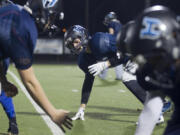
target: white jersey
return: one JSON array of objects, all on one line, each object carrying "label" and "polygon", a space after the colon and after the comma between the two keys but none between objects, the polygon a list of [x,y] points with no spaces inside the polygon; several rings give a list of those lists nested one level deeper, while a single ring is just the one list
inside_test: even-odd
[{"label": "white jersey", "polygon": [[126,82],[132,80],[136,80],[136,75],[135,74],[136,70],[138,67],[139,66],[135,63],[129,60],[125,66],[124,67],[124,72],[122,78],[123,82]]}]

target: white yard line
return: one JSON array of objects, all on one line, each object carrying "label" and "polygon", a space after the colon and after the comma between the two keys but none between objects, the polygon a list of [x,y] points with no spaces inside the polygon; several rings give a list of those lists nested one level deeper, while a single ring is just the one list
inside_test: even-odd
[{"label": "white yard line", "polygon": [[[24,86],[14,73],[8,70],[8,72],[13,78],[19,86],[26,96],[30,101],[31,103],[39,114],[43,114],[45,113],[35,102],[31,97]],[[53,135],[64,135],[64,134],[60,128],[55,124],[51,121],[50,117],[46,115],[40,115],[50,129]]]}]

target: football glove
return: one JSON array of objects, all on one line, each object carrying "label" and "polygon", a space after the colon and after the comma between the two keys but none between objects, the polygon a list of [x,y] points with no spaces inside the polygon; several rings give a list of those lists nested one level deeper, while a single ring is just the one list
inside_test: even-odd
[{"label": "football glove", "polygon": [[106,61],[104,62],[99,62],[95,64],[89,66],[88,68],[90,73],[94,76],[98,75],[99,74],[104,70],[108,68],[108,62]]},{"label": "football glove", "polygon": [[84,117],[84,111],[85,109],[81,107],[80,107],[78,111],[74,117],[72,117],[72,120],[75,120],[80,119],[84,121],[85,120]]}]

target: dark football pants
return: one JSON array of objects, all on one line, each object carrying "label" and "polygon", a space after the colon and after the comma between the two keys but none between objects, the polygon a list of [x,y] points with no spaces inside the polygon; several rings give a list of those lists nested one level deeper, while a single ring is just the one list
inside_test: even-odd
[{"label": "dark football pants", "polygon": [[129,81],[123,82],[126,87],[135,95],[142,104],[144,104],[146,97],[146,91],[138,84],[137,80],[131,80]]},{"label": "dark football pants", "polygon": [[168,124],[165,131],[163,135],[180,135],[180,111],[179,107],[175,106],[174,112],[173,113],[171,117],[171,120],[168,121]]}]

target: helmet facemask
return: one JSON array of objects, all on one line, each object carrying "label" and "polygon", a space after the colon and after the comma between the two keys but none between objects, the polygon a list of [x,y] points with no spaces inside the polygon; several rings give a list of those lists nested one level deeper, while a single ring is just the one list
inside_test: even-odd
[{"label": "helmet facemask", "polygon": [[86,29],[81,26],[77,25],[72,26],[65,34],[64,37],[64,43],[66,47],[70,49],[72,53],[77,54],[78,54],[84,49],[86,49],[88,42],[88,33]]},{"label": "helmet facemask", "polygon": [[73,40],[70,36],[65,42],[67,49],[68,47],[73,54],[79,54],[84,48],[85,50],[85,46],[83,46],[81,40],[78,38],[74,38]]}]

